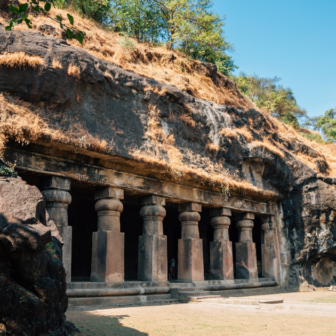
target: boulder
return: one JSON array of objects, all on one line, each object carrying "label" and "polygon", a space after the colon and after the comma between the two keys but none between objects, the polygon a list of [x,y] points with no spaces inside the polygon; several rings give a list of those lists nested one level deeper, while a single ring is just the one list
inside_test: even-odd
[{"label": "boulder", "polygon": [[72,324],[66,321],[65,315],[68,305],[68,299],[66,293],[65,271],[60,257],[61,241],[55,225],[46,214],[43,197],[37,187],[30,186],[19,177],[13,176],[0,176],[0,323],[0,335],[29,336],[53,335],[58,336],[79,335],[77,328]]}]

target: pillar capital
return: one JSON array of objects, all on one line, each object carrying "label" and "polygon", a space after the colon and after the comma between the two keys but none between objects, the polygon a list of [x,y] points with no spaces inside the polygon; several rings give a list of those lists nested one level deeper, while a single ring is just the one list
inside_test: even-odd
[{"label": "pillar capital", "polygon": [[41,183],[41,188],[42,190],[53,189],[59,189],[63,190],[70,191],[71,187],[71,180],[67,178],[55,176],[49,176],[51,177],[44,178]]},{"label": "pillar capital", "polygon": [[219,208],[211,209],[210,212],[210,216],[214,217],[223,216],[232,216],[232,212],[231,209],[225,208],[221,207],[223,208]]},{"label": "pillar capital", "polygon": [[48,190],[43,190],[42,193],[47,203],[48,202],[62,203],[67,205],[71,204],[72,200],[71,194],[67,191],[66,190],[54,189],[46,189]]},{"label": "pillar capital", "polygon": [[179,213],[180,212],[202,212],[202,205],[198,203],[190,202],[188,203],[180,203],[178,206]]},{"label": "pillar capital", "polygon": [[217,217],[213,217],[211,220],[211,225],[215,227],[216,226],[226,226],[228,227],[231,223],[231,221],[229,217],[224,216],[221,216]]},{"label": "pillar capital", "polygon": [[252,229],[254,226],[254,222],[251,220],[240,220],[236,222],[236,225],[238,229],[243,230],[252,230]]},{"label": "pillar capital", "polygon": [[164,206],[166,205],[165,198],[160,196],[154,195],[149,195],[140,198],[140,204],[143,205],[155,205]]},{"label": "pillar capital", "polygon": [[251,220],[247,219],[243,219],[236,222],[236,227],[238,228],[239,232],[239,242],[252,242],[252,230],[254,226],[254,222]]},{"label": "pillar capital", "polygon": [[268,216],[266,217],[262,217],[262,230],[267,231],[271,230],[275,230],[275,224],[273,220],[272,216]]},{"label": "pillar capital", "polygon": [[96,190],[95,196],[95,200],[98,200],[108,198],[124,199],[124,190],[122,189],[112,187],[108,186],[109,187],[104,187]]}]

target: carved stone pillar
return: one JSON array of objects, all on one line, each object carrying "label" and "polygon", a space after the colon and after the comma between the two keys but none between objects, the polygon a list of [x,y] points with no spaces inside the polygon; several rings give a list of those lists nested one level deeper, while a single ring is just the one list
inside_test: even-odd
[{"label": "carved stone pillar", "polygon": [[252,229],[254,225],[253,220],[255,215],[251,213],[247,213],[243,215],[241,220],[237,221],[236,225],[239,231],[239,241],[236,245],[236,273],[238,279],[258,279],[258,274],[257,263],[256,248],[252,238]]},{"label": "carved stone pillar", "polygon": [[165,203],[165,198],[153,195],[151,195],[141,199],[141,204],[145,206],[141,207],[140,215],[143,219],[143,234],[139,238],[138,269],[138,279],[144,281],[167,281],[168,277],[167,254],[167,237],[163,233],[163,220],[166,215],[166,211],[164,207]]},{"label": "carved stone pillar", "polygon": [[96,192],[95,198],[97,201],[94,209],[98,212],[98,231],[93,233],[92,250],[91,281],[102,282],[124,282],[124,233],[120,233],[120,215],[123,210],[123,205],[119,200],[124,198],[124,190],[110,187],[106,187]]},{"label": "carved stone pillar", "polygon": [[199,213],[202,209],[201,205],[196,203],[179,204],[179,210],[181,213],[178,217],[182,224],[182,229],[181,238],[178,242],[178,280],[187,281],[204,281],[203,249],[202,241],[199,237],[199,230],[198,223],[201,217]]},{"label": "carved stone pillar", "polygon": [[65,269],[67,282],[71,282],[72,247],[72,227],[68,226],[68,205],[71,204],[72,199],[69,191],[71,187],[71,179],[53,176],[42,181],[42,193],[46,202],[46,209],[51,219],[53,220],[59,231],[63,241],[62,254],[62,261]]},{"label": "carved stone pillar", "polygon": [[211,211],[211,215],[214,216],[211,221],[211,225],[213,226],[214,230],[214,240],[210,244],[210,275],[211,279],[218,280],[234,280],[233,260],[232,247],[232,243],[229,239],[229,234],[228,230],[231,222],[228,216],[232,216],[231,209],[221,208],[219,209],[215,209]]},{"label": "carved stone pillar", "polygon": [[275,250],[275,225],[273,222],[271,217],[263,218],[262,230],[263,228],[263,241],[261,246],[262,258],[262,275],[265,277],[272,277],[277,278],[277,260]]}]

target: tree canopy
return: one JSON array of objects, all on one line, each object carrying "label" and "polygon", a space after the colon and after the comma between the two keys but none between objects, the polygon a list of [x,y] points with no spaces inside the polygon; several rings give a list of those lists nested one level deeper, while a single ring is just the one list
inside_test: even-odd
[{"label": "tree canopy", "polygon": [[306,111],[300,107],[297,103],[291,88],[285,88],[277,83],[281,80],[277,77],[271,78],[262,78],[258,76],[250,76],[242,73],[238,76],[233,76],[232,78],[235,82],[240,90],[252,100],[255,102],[258,107],[264,108],[268,111],[275,117],[281,120],[285,123],[289,124],[295,128],[300,128],[299,122],[299,118],[306,115]]},{"label": "tree canopy", "polygon": [[332,109],[330,109],[325,112],[323,116],[308,118],[307,123],[306,121],[305,126],[311,127],[315,130],[323,131],[323,135],[327,138],[328,142],[335,142],[336,140],[336,108]]}]

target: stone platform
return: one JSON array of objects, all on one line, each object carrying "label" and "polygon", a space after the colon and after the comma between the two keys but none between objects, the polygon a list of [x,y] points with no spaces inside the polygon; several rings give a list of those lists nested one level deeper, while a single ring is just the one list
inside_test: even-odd
[{"label": "stone platform", "polygon": [[67,283],[67,292],[69,299],[69,306],[104,306],[108,305],[113,306],[132,305],[155,304],[165,304],[180,301],[184,302],[189,301],[189,297],[200,296],[204,297],[215,295],[221,295],[225,293],[229,290],[234,290],[263,287],[277,286],[279,283],[272,278],[262,278],[251,280],[228,280],[224,281],[218,280],[187,282],[174,281],[168,282],[132,281],[128,281],[117,283],[109,282],[75,282]]}]

